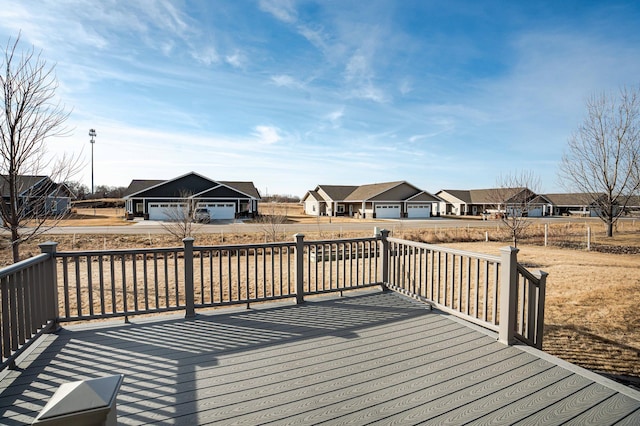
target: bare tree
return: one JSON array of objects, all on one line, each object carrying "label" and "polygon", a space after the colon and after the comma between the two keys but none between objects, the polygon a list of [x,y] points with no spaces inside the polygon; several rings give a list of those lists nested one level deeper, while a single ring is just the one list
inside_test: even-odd
[{"label": "bare tree", "polygon": [[272,242],[278,241],[283,232],[283,224],[287,224],[288,220],[287,209],[283,212],[272,205],[270,207],[262,208],[261,210],[262,214],[258,217],[257,222],[261,223],[266,239]]},{"label": "bare tree", "polygon": [[529,216],[532,209],[539,206],[534,206],[531,202],[536,196],[536,192],[539,191],[540,181],[538,177],[531,171],[521,171],[502,175],[498,178],[496,188],[492,190],[491,197],[496,206],[501,223],[508,231],[514,247],[517,247],[517,243],[531,223]]},{"label": "bare tree", "polygon": [[84,184],[80,182],[76,181],[68,181],[64,183],[71,191],[76,198],[76,199],[81,200],[85,199],[88,194],[90,194],[90,189]]},{"label": "bare tree", "polygon": [[174,236],[181,241],[185,238],[192,237],[201,225],[193,221],[193,211],[196,201],[192,197],[192,193],[181,191],[179,196],[180,200],[176,206],[166,207],[163,212],[165,219],[161,224],[164,229],[170,234]]},{"label": "bare tree", "polygon": [[587,114],[583,122],[569,139],[567,149],[563,155],[561,168],[559,172],[561,180],[568,189],[583,193],[588,203],[596,207],[595,211],[607,227],[607,236],[612,237],[614,225],[625,210],[630,197],[637,194],[640,188],[640,96],[639,89],[630,89],[622,88],[618,97],[608,94],[593,95],[586,102]]},{"label": "bare tree", "polygon": [[[19,250],[20,244],[35,236],[54,224],[61,217],[57,210],[49,208],[62,188],[55,182],[66,182],[77,170],[77,160],[72,157],[53,158],[47,154],[46,143],[49,138],[69,134],[64,124],[69,115],[56,99],[55,92],[58,86],[53,67],[48,67],[40,53],[35,53],[33,48],[18,53],[19,35],[14,41],[9,40],[5,49],[0,77],[2,111],[0,115],[0,183],[2,187],[3,201],[0,206],[0,212],[3,228],[8,229],[14,262],[20,261]],[[37,189],[32,188],[27,182],[33,183],[32,177],[46,177],[50,178]]]}]

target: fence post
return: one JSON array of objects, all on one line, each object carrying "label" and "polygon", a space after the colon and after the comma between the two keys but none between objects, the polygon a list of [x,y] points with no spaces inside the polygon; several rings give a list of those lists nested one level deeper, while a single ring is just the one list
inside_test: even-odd
[{"label": "fence post", "polygon": [[[187,237],[182,240],[184,244],[184,268],[185,290],[185,318],[193,318],[197,315],[195,313],[194,290],[194,284],[193,279],[194,275],[193,266],[193,255],[194,237]],[[179,304],[177,300],[175,304]]]},{"label": "fence post", "polygon": [[296,258],[295,268],[296,282],[296,304],[304,304],[304,234],[298,233],[294,235],[296,246],[295,252]]},{"label": "fence post", "polygon": [[44,299],[46,320],[51,319],[54,323],[50,331],[55,331],[58,327],[58,295],[57,274],[56,253],[58,243],[49,241],[38,245],[42,253],[49,254],[49,259],[44,268]]},{"label": "fence post", "polygon": [[499,295],[500,299],[499,332],[499,341],[505,344],[510,345],[516,341],[514,340],[517,311],[517,278],[517,257],[518,249],[511,246],[500,248],[501,254],[501,267],[500,288]]},{"label": "fence post", "polygon": [[543,338],[544,332],[544,321],[546,290],[546,281],[548,274],[546,271],[539,270],[537,274],[534,274],[539,281],[538,298],[538,305],[536,323],[536,334],[535,347],[538,349],[542,349]]},{"label": "fence post", "polygon": [[388,291],[389,277],[389,265],[390,253],[388,237],[389,235],[389,230],[384,229],[380,231],[382,246],[382,287],[383,291]]}]

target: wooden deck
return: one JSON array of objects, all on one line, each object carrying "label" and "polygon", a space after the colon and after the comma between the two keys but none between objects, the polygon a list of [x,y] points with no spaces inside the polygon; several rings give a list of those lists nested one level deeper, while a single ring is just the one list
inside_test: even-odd
[{"label": "wooden deck", "polygon": [[640,424],[640,393],[523,346],[504,346],[492,335],[397,294],[368,291],[332,298],[312,299],[303,305],[273,304],[247,309],[233,308],[203,313],[191,320],[175,316],[140,317],[125,325],[122,321],[66,327],[56,334],[48,335],[18,363],[20,370],[7,371],[0,382],[0,424],[29,424],[61,383],[122,373],[126,376],[117,398],[119,423],[124,424],[348,424],[466,424]]}]

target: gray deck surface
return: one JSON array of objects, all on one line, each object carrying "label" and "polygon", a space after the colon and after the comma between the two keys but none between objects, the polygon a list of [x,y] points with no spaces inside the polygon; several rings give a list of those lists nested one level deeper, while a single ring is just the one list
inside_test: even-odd
[{"label": "gray deck surface", "polygon": [[299,306],[291,304],[264,305],[256,309],[228,309],[199,315],[193,321],[174,316],[135,318],[127,325],[122,321],[69,327],[49,336],[17,365],[23,370],[10,371],[0,382],[0,424],[29,424],[61,383],[122,373],[126,376],[117,398],[119,424],[369,424],[563,424],[640,424],[640,400],[637,392],[589,378],[590,374],[578,374],[531,349],[499,344],[490,333],[481,332],[436,311],[429,311],[424,305],[394,293],[369,292],[315,300]]}]

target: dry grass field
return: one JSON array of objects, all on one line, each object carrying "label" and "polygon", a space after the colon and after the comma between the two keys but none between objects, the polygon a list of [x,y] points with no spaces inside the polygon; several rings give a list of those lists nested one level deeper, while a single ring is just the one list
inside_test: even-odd
[{"label": "dry grass field", "polygon": [[[621,224],[614,239],[604,238],[602,226],[592,224],[592,251],[585,251],[585,223],[563,224],[549,230],[549,247],[543,247],[542,231],[538,225],[532,226],[527,237],[519,243],[519,260],[533,270],[540,269],[548,272],[544,350],[559,357],[592,370],[622,377],[626,376],[631,382],[640,383],[640,253],[640,220]],[[485,229],[474,228],[406,230],[397,224],[390,227],[396,237],[444,245],[473,251],[497,254],[500,247],[509,245],[509,241],[493,222]],[[55,235],[61,250],[110,249],[132,247],[156,247],[180,245],[174,238],[164,235]],[[79,210],[65,225],[78,224],[88,226],[127,223],[122,218],[122,209],[98,210],[94,217],[92,209]],[[263,234],[197,234],[197,245],[234,244],[264,241]],[[283,205],[266,205],[261,211],[286,215],[289,223],[314,223],[320,220],[328,222],[329,218],[310,218],[303,215],[299,206]],[[40,253],[36,244],[47,239],[43,237],[24,246],[22,251],[25,256]],[[342,237],[369,236],[368,232],[342,234]],[[354,219],[332,217],[332,220],[349,221]],[[308,233],[307,240],[322,238]]]}]

